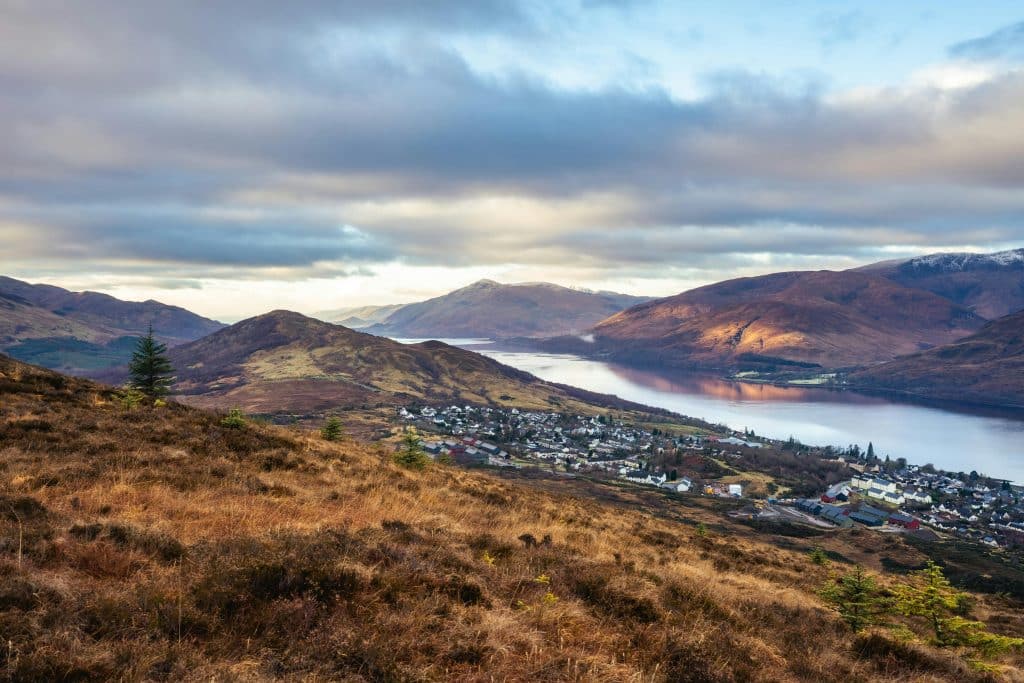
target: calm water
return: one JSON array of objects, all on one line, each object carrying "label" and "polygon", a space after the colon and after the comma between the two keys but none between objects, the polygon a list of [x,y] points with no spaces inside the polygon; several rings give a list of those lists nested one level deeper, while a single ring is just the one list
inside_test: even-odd
[{"label": "calm water", "polygon": [[913,464],[929,463],[953,471],[975,470],[993,476],[1024,482],[1024,411],[993,411],[929,406],[852,393],[817,388],[779,387],[731,382],[714,377],[648,372],[568,355],[499,350],[479,340],[445,340],[481,353],[545,379],[619,397],[740,429],[751,428],[758,434],[775,438],[794,437],[806,444],[824,445],[874,444],[877,454],[904,457]]}]

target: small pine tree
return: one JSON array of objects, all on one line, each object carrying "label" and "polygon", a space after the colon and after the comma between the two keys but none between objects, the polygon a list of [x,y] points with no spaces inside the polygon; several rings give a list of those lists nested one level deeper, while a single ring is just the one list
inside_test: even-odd
[{"label": "small pine tree", "polygon": [[236,408],[230,410],[228,415],[221,420],[221,425],[231,429],[240,429],[246,426],[246,420],[241,410]]},{"label": "small pine tree", "polygon": [[875,453],[873,443],[869,441],[866,457],[869,460],[873,460],[875,457]]},{"label": "small pine tree", "polygon": [[907,616],[917,616],[925,619],[933,633],[935,642],[940,645],[951,644],[951,634],[947,627],[960,603],[959,594],[944,575],[940,566],[929,560],[925,568],[914,573],[914,580],[910,583],[899,586],[896,590],[896,603],[898,611]]},{"label": "small pine tree", "polygon": [[835,609],[843,620],[855,632],[859,632],[871,625],[877,624],[880,616],[885,613],[886,603],[880,596],[878,587],[873,577],[866,573],[862,567],[857,566],[849,572],[841,577],[832,580],[819,592],[823,599]]},{"label": "small pine tree", "polygon": [[155,340],[152,325],[150,325],[147,335],[139,338],[129,365],[129,386],[143,393],[152,399],[167,395],[170,387],[174,382],[173,368],[166,354],[167,350],[166,345]]},{"label": "small pine tree", "polygon": [[415,428],[411,428],[406,429],[402,436],[400,448],[394,457],[395,462],[404,467],[422,470],[431,462],[429,456],[425,453],[420,445],[420,438]]},{"label": "small pine tree", "polygon": [[122,408],[128,411],[134,410],[147,396],[135,388],[129,386],[115,395]]},{"label": "small pine tree", "polygon": [[344,436],[344,431],[340,417],[332,416],[327,419],[325,424],[321,430],[321,437],[328,441],[340,441]]},{"label": "small pine tree", "polygon": [[809,557],[814,564],[821,566],[827,566],[829,563],[829,559],[827,553],[819,546],[814,546],[808,553]]},{"label": "small pine tree", "polygon": [[1010,649],[1024,647],[1024,639],[989,633],[981,622],[970,620],[964,617],[965,607],[969,601],[968,595],[955,589],[944,575],[941,567],[929,559],[925,568],[916,572],[911,583],[898,586],[895,591],[897,611],[904,615],[924,618],[933,634],[935,643],[940,646],[962,646],[971,648],[982,657],[993,657]]}]

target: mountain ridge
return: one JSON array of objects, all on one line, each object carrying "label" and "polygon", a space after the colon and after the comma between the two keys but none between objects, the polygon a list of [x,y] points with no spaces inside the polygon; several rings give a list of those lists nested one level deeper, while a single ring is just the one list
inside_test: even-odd
[{"label": "mountain ridge", "polygon": [[1024,407],[1024,310],[989,322],[975,333],[952,343],[851,373],[846,379],[852,388],[889,390],[936,399],[964,401],[994,405]]},{"label": "mountain ridge", "polygon": [[924,255],[909,259],[885,261],[861,267],[854,270],[877,274],[906,286],[927,290],[969,308],[985,318],[994,319],[1024,309],[1024,248],[991,253],[945,252]]},{"label": "mountain ridge", "polygon": [[983,325],[982,317],[931,292],[905,287],[880,276],[850,271],[793,271],[724,281],[635,306],[604,320],[591,330],[594,337],[591,353],[603,353],[615,360],[680,367],[694,366],[733,368],[743,365],[800,364],[836,368],[886,360],[962,337]]},{"label": "mountain ridge", "polygon": [[365,329],[372,333],[395,337],[424,338],[435,337],[536,338],[581,332],[610,315],[647,299],[643,297],[606,292],[596,292],[574,289],[551,283],[526,283],[504,284],[488,279],[483,279],[443,295],[419,302],[405,305],[388,315],[384,321]]},{"label": "mountain ridge", "polygon": [[98,292],[73,292],[52,285],[32,284],[0,275],[0,349],[22,360],[77,374],[89,374],[126,362],[130,356],[133,339],[146,332],[151,323],[157,337],[172,346],[188,342],[222,328],[222,323],[200,316],[180,307],[149,300],[142,302],[123,301]]},{"label": "mountain ridge", "polygon": [[[206,407],[241,407],[250,412],[288,412],[315,413],[364,405],[399,405],[412,402],[463,402],[549,409],[555,406],[572,406],[578,409],[600,405],[655,411],[622,400],[548,382],[479,354],[436,341],[408,344],[318,320],[292,311],[277,310],[235,323],[209,336],[171,349],[169,355],[178,372],[175,390],[185,402]],[[119,381],[124,375],[104,376],[104,380]]]}]

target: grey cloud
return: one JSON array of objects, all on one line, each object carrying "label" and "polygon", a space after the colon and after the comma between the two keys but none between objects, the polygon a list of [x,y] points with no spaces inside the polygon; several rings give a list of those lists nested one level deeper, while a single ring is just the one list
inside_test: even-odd
[{"label": "grey cloud", "polygon": [[[832,100],[818,75],[781,81],[739,71],[709,74],[706,97],[684,102],[654,88],[569,92],[517,75],[480,75],[445,40],[463,30],[516,36],[539,29],[515,3],[416,2],[204,3],[79,2],[64,9],[66,22],[52,22],[55,5],[47,2],[8,5],[0,10],[0,115],[8,133],[0,141],[0,222],[24,222],[44,237],[21,242],[22,257],[84,259],[237,269],[238,277],[270,268],[291,278],[391,260],[459,265],[513,260],[557,263],[572,255],[596,263],[654,263],[766,251],[826,254],[853,253],[876,244],[955,244],[969,237],[1010,241],[1024,239],[1023,142],[1017,132],[1024,109],[1024,75],[1010,72],[978,86],[950,93],[894,89],[859,99]],[[456,216],[445,206],[489,197],[518,198],[555,207],[530,227],[480,209]],[[857,21],[837,16],[833,28],[840,39]],[[429,199],[422,212],[395,211],[395,205]],[[588,211],[594,197],[612,197],[605,205]],[[339,39],[329,47],[323,38],[329,31]],[[348,222],[363,232],[339,231]]]},{"label": "grey cloud", "polygon": [[44,212],[46,240],[26,238],[12,245],[5,256],[30,259],[55,256],[81,260],[111,259],[170,264],[176,263],[259,268],[291,268],[312,266],[319,262],[377,262],[393,259],[396,253],[378,237],[369,235],[352,226],[332,224],[324,220],[269,218],[264,217],[214,218],[188,211],[171,211],[152,208],[132,211],[99,208],[77,212],[68,210]]}]

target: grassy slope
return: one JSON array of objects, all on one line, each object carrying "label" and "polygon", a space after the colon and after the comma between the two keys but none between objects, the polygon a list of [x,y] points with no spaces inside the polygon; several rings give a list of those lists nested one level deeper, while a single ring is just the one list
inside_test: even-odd
[{"label": "grassy slope", "polygon": [[[982,680],[949,654],[879,636],[853,638],[813,593],[828,571],[809,563],[804,539],[764,540],[723,519],[718,502],[689,498],[684,502],[627,487],[544,478],[512,480],[439,466],[416,474],[396,468],[383,448],[359,443],[328,444],[297,432],[260,426],[228,431],[210,414],[175,404],[125,413],[108,390],[0,359],[0,635],[0,675],[13,680],[270,680],[575,680],[586,681]],[[812,541],[868,562],[880,548],[910,566],[922,556],[895,539],[864,533],[865,541],[818,538]],[[1023,628],[999,599],[979,597],[979,609],[1011,631]],[[525,532],[552,542],[531,548],[516,539]],[[708,537],[693,532],[697,520],[708,523]],[[18,551],[18,519],[23,525],[23,551]]]}]

